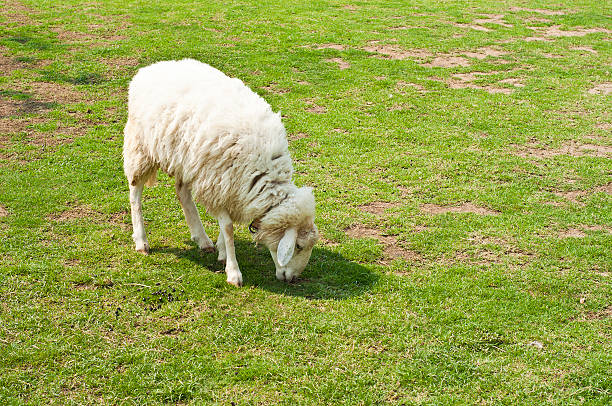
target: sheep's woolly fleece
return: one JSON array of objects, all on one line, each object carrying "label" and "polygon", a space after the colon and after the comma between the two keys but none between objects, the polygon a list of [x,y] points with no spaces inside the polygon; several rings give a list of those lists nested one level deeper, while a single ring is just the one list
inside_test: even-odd
[{"label": "sheep's woolly fleece", "polygon": [[129,114],[124,143],[125,173],[131,185],[155,176],[158,167],[191,187],[195,197],[213,217],[226,210],[234,222],[241,223],[260,218],[269,210],[271,215],[261,222],[261,233],[255,240],[267,240],[266,232],[274,234],[270,228],[280,231],[289,224],[296,225],[297,216],[301,217],[300,223],[312,223],[314,219],[314,198],[309,188],[298,189],[291,181],[293,171],[284,127],[279,113],[274,113],[267,102],[244,85],[241,80],[229,77],[213,67],[194,60],[160,62],[141,69],[130,83],[128,106]]}]

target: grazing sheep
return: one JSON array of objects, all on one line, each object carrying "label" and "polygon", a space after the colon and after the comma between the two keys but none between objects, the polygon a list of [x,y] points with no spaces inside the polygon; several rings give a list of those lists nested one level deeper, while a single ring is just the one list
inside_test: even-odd
[{"label": "grazing sheep", "polygon": [[124,132],[124,171],[129,183],[133,236],[137,251],[148,253],[149,249],[142,215],[141,198],[144,185],[154,183],[158,168],[176,178],[175,188],[193,239],[205,252],[214,252],[215,248],[203,227],[191,193],[219,223],[220,231],[217,242],[218,260],[226,262],[225,268],[228,283],[241,287],[242,277],[235,255],[232,223],[249,223],[254,240],[268,246],[276,267],[276,278],[290,282],[297,278],[306,266],[319,233],[314,223],[315,203],[312,188],[296,188],[291,179],[293,170],[285,131],[280,114],[274,113],[266,102],[237,79],[228,77],[217,69],[194,60],[187,59],[179,61],[165,61],[140,69],[129,85],[128,118]]}]

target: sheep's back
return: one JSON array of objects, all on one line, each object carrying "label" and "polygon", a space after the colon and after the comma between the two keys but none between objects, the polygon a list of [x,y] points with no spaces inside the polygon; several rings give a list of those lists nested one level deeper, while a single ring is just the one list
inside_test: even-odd
[{"label": "sheep's back", "polygon": [[252,202],[255,198],[252,182],[260,174],[265,174],[263,181],[280,183],[290,181],[292,170],[284,128],[278,114],[273,113],[269,105],[240,81],[229,77],[208,65],[192,60],[161,62],[141,69],[130,83],[128,106],[130,120],[139,130],[140,144],[145,151],[164,171],[191,185],[195,195],[213,215],[220,210],[232,206],[232,217],[237,221],[247,221],[253,214]]}]

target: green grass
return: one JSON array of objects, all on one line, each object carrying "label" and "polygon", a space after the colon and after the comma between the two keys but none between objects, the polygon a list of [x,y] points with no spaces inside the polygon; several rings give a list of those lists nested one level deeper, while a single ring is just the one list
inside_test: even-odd
[{"label": "green grass", "polygon": [[[603,405],[612,402],[612,296],[611,97],[601,85],[612,83],[611,3],[574,0],[561,7],[554,1],[283,1],[251,2],[191,1],[3,1],[0,14],[0,287],[0,404],[573,404]],[[162,174],[158,186],[145,189],[144,211],[152,254],[145,257],[133,251],[127,189],[121,155],[128,83],[138,68],[157,61],[188,57],[202,60],[243,81],[284,114],[298,184],[315,187],[318,225],[323,237],[298,284],[276,282],[268,251],[252,244],[247,229],[238,228],[236,250],[246,287],[230,287],[214,256],[199,252],[192,243],[170,178]],[[457,206],[469,203],[490,213],[427,213],[428,205]],[[465,57],[468,66],[425,66],[439,56]],[[545,36],[546,30],[556,26],[565,31],[592,30],[580,36]],[[505,53],[480,59],[464,55],[488,47]],[[499,23],[484,22],[469,28],[483,14],[503,15]],[[218,235],[218,225],[201,211],[209,236]],[[389,50],[421,52],[398,60],[383,54]],[[466,83],[453,74],[485,72]],[[549,15],[513,7],[566,11]],[[350,66],[340,70],[339,59]]]}]

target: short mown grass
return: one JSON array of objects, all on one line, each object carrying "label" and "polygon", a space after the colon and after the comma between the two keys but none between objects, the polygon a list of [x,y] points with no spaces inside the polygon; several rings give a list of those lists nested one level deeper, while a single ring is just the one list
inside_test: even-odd
[{"label": "short mown grass", "polygon": [[[612,223],[611,6],[604,1],[530,1],[266,1],[34,1],[0,0],[0,404],[609,404],[612,400]],[[189,57],[204,61],[245,82],[284,115],[295,171],[295,184],[314,186],[321,239],[301,280],[292,285],[276,281],[268,251],[251,243],[247,229],[238,228],[236,250],[246,286],[238,289],[226,284],[222,266],[193,245],[170,178],[162,173],[157,186],[145,189],[144,211],[152,252],[148,257],[133,251],[127,188],[123,174],[121,152],[128,83],[138,68],[160,60]],[[219,234],[215,220],[201,212],[209,236]]]}]

